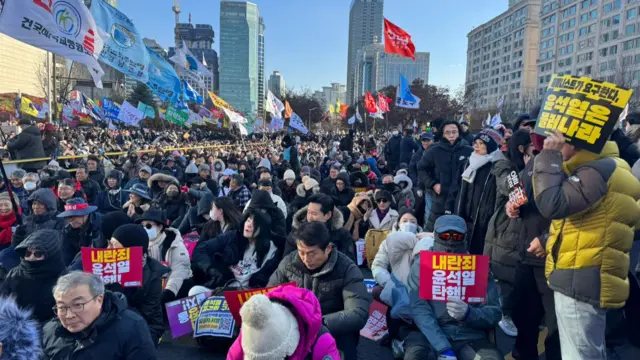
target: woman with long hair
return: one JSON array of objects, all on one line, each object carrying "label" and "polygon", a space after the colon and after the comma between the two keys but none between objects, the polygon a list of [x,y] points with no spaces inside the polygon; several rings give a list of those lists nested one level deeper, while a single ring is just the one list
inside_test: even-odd
[{"label": "woman with long hair", "polygon": [[203,227],[200,237],[200,241],[211,239],[222,233],[232,230],[238,230],[243,220],[243,215],[230,197],[219,197],[214,199],[209,214],[209,219]]}]

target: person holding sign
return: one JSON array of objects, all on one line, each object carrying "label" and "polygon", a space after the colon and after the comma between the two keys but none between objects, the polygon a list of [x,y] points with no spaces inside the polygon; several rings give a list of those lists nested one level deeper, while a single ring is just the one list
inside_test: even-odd
[{"label": "person holding sign", "polygon": [[[436,357],[440,360],[492,360],[503,359],[503,355],[487,337],[487,331],[494,329],[501,318],[498,289],[492,278],[489,278],[485,304],[470,305],[457,298],[450,297],[447,302],[421,299],[419,295],[422,281],[420,274],[421,256],[417,254],[411,267],[408,283],[414,322],[417,328],[408,334],[404,340],[405,360],[429,359]],[[453,215],[443,215],[437,219],[434,225],[434,245],[431,251],[455,254],[468,254],[467,233],[466,223],[461,217]]]},{"label": "person holding sign", "polygon": [[544,141],[543,151],[536,156],[533,171],[533,184],[536,204],[542,216],[552,220],[546,245],[546,275],[549,285],[553,291],[563,359],[606,359],[605,329],[607,309],[615,309],[623,307],[629,295],[629,283],[627,276],[629,269],[629,251],[632,245],[635,225],[640,221],[640,183],[631,173],[629,165],[620,158],[617,145],[611,141],[606,141],[598,152],[589,151],[567,143],[562,132],[555,130]]},{"label": "person holding sign", "polygon": [[320,303],[313,293],[309,290],[293,287],[280,287],[264,295],[258,294],[251,297],[241,308],[242,325],[240,334],[230,349],[227,355],[227,360],[268,359],[278,359],[303,360],[307,358],[329,360],[336,360],[340,359],[335,340],[323,324]]}]

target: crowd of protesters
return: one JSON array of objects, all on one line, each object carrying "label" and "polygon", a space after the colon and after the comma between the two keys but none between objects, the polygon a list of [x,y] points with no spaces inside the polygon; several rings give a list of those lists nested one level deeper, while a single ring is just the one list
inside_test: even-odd
[{"label": "crowd of protesters", "polygon": [[[546,327],[545,359],[605,359],[607,348],[628,340],[640,347],[640,288],[635,277],[638,254],[636,224],[640,224],[640,154],[636,137],[640,114],[628,114],[624,128],[616,129],[600,154],[572,147],[558,132],[546,137],[534,134],[536,111],[503,124],[471,133],[468,123],[439,119],[425,132],[409,129],[375,133],[264,134],[242,139],[207,130],[64,128],[21,120],[19,134],[8,134],[3,160],[25,160],[0,183],[0,359],[155,359],[168,329],[165,303],[207,291],[262,288],[295,282],[297,287],[282,287],[265,295],[254,295],[241,309],[242,324],[232,343],[204,338],[199,344],[227,354],[227,359],[357,359],[360,330],[366,325],[372,300],[386,303],[389,335],[384,341],[398,358],[451,360],[504,359],[495,341],[496,328],[517,339],[511,353],[516,359],[538,359],[539,328]],[[420,295],[420,252],[424,250],[490,256],[491,269],[485,303],[472,305],[455,298],[446,302],[423,300]],[[140,289],[104,283],[98,276],[83,272],[81,248],[125,248],[142,246],[143,280]],[[528,201],[519,203],[510,200],[510,177],[515,171]],[[363,268],[369,266],[378,285],[370,292],[364,282]],[[365,255],[356,251],[358,240],[366,241]]]}]

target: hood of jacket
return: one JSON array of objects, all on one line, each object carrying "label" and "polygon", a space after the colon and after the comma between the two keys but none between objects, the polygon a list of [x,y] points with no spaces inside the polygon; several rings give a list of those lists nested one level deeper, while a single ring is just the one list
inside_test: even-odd
[{"label": "hood of jacket", "polygon": [[403,192],[407,192],[412,190],[413,184],[412,180],[405,174],[399,174],[394,177],[394,183],[398,185],[400,184],[400,182],[404,181],[408,183],[408,185],[406,188],[402,189]]},{"label": "hood of jacket", "polygon": [[33,320],[31,311],[21,309],[12,298],[0,298],[0,342],[3,348],[3,360],[35,360],[39,359],[41,354],[40,339],[38,331],[39,326],[36,320]]},{"label": "hood of jacket", "polygon": [[209,213],[211,209],[213,200],[214,200],[214,195],[210,193],[207,193],[198,201],[197,206],[197,215],[201,216],[201,215]]},{"label": "hood of jacket", "polygon": [[[341,211],[335,206],[332,212],[331,225],[331,231],[335,231],[342,228],[344,225],[344,217]],[[295,213],[293,217],[292,226],[293,229],[297,229],[301,226],[303,222],[306,222],[307,208],[306,206]]]},{"label": "hood of jacket", "polygon": [[157,183],[161,181],[169,183],[172,183],[179,187],[180,187],[180,184],[178,180],[174,177],[173,176],[162,173],[158,173],[153,175],[147,180],[147,186],[152,189],[159,189]]},{"label": "hood of jacket", "polygon": [[122,184],[123,174],[121,171],[116,170],[112,170],[107,173],[108,174],[104,177],[103,184],[108,190],[108,178],[114,178],[118,181],[117,182],[116,188],[120,188]]},{"label": "hood of jacket", "polygon": [[54,211],[52,210],[57,210],[57,201],[55,195],[53,191],[47,188],[42,188],[35,191],[28,197],[28,203],[30,208],[33,202],[34,201],[38,201],[44,204],[47,208],[47,212]]},{"label": "hood of jacket", "polygon": [[342,172],[338,174],[337,179],[339,179],[343,181],[344,183],[344,188],[345,190],[352,187],[351,186],[349,175],[346,173],[342,173]]},{"label": "hood of jacket", "polygon": [[358,206],[364,202],[368,202],[370,210],[371,209],[375,208],[374,207],[369,197],[370,196],[365,193],[357,193],[352,200],[350,204],[346,205],[352,213],[359,219],[363,218],[364,214],[359,210]]},{"label": "hood of jacket", "polygon": [[[213,163],[212,171],[221,173],[222,172],[226,169],[226,166],[223,160],[218,158],[216,158]],[[217,164],[221,165],[221,169],[216,171],[215,166]]]},{"label": "hood of jacket", "polygon": [[271,171],[271,162],[266,158],[262,158],[264,159],[261,159],[257,167],[255,168],[257,169],[261,167],[263,167]]},{"label": "hood of jacket", "polygon": [[387,255],[390,263],[393,274],[406,285],[410,271],[412,255],[412,252],[419,240],[414,233],[397,231],[387,235],[386,242]]}]

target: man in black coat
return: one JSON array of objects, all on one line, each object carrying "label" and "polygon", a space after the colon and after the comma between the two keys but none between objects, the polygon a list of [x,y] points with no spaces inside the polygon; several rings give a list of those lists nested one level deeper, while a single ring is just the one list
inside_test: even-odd
[{"label": "man in black coat", "polygon": [[76,170],[76,179],[80,184],[89,204],[95,204],[98,194],[101,190],[100,184],[99,184],[94,180],[89,177],[89,171],[86,165],[82,164]]},{"label": "man in black coat", "polygon": [[343,352],[345,359],[356,359],[358,342],[360,337],[359,333],[366,323],[368,316],[371,299],[363,280],[363,276],[360,270],[353,261],[340,251],[336,251],[331,244],[329,231],[323,223],[313,221],[304,224],[296,233],[295,238],[297,251],[291,253],[284,258],[269,280],[268,286],[274,286],[295,281],[297,286],[312,291],[319,300],[323,317],[323,322],[335,339],[338,349]]},{"label": "man in black coat", "polygon": [[395,172],[396,167],[400,164],[401,146],[401,142],[402,138],[398,130],[394,130],[393,134],[386,145],[384,151],[388,167],[390,171]]},{"label": "man in black coat", "polygon": [[[22,130],[20,134],[8,140],[7,145],[7,149],[16,156],[15,160],[42,158],[46,157],[41,137],[41,133],[38,127],[34,125],[32,125],[30,120],[24,118],[20,120],[19,125]],[[21,168],[28,172],[36,172],[46,165],[46,161],[38,161],[19,164],[20,168]]]},{"label": "man in black coat", "polygon": [[102,214],[96,211],[98,207],[88,205],[83,198],[72,198],[65,203],[65,211],[56,216],[65,219],[66,224],[62,232],[63,241],[62,244],[62,253],[65,265],[69,266],[76,256],[80,252],[82,247],[105,248],[109,239],[104,238],[101,230],[102,220]]},{"label": "man in black coat", "polygon": [[[417,165],[422,158],[425,151],[433,144],[434,136],[433,132],[426,132],[421,135],[421,145],[418,149],[413,155],[409,164],[408,175],[414,184],[419,184],[418,178]],[[420,189],[419,185],[415,186]]]},{"label": "man in black coat", "polygon": [[419,148],[418,144],[416,142],[412,137],[413,133],[413,129],[407,129],[405,135],[401,141],[399,162],[402,163],[409,164],[411,160],[412,156]]},{"label": "man in black coat", "polygon": [[43,330],[43,352],[45,358],[53,360],[73,359],[82,360],[86,359],[153,360],[157,359],[155,347],[144,319],[133,311],[127,309],[127,302],[122,294],[106,291],[101,279],[95,275],[81,272],[73,272],[58,279],[54,292],[58,317],[47,323]]},{"label": "man in black coat", "polygon": [[425,227],[427,231],[433,231],[433,226],[437,218],[446,213],[452,213],[455,209],[455,202],[460,186],[461,177],[464,165],[474,149],[460,139],[461,127],[456,121],[445,121],[442,125],[442,139],[429,148],[423,156],[417,166],[419,181],[423,191],[432,190],[435,194],[428,219]]}]

